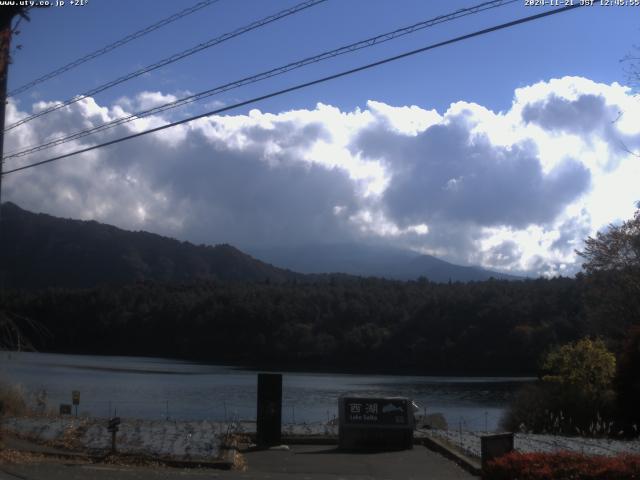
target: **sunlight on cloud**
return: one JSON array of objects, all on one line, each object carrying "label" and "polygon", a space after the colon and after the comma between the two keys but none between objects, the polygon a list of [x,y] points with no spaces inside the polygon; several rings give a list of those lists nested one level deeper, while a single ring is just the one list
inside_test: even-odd
[{"label": "sunlight on cloud", "polygon": [[[69,217],[94,219],[133,229],[143,228],[197,242],[272,245],[312,242],[320,238],[327,242],[362,240],[382,241],[460,263],[534,274],[573,274],[578,267],[574,250],[582,248],[583,239],[610,223],[631,217],[639,197],[640,161],[625,149],[640,150],[640,104],[628,88],[617,84],[603,85],[581,77],[566,77],[516,89],[510,110],[498,113],[476,103],[458,101],[441,114],[427,106],[394,106],[372,100],[363,108],[346,111],[319,102],[316,107],[269,114],[255,108],[245,115],[214,116],[5,178],[6,198],[26,208]],[[10,152],[175,99],[175,95],[161,92],[145,92],[104,106],[90,97],[7,133],[5,150]],[[7,160],[7,168],[169,123],[168,113],[137,120],[30,157]],[[57,103],[37,102],[30,107],[9,101],[7,112],[8,124]]]}]

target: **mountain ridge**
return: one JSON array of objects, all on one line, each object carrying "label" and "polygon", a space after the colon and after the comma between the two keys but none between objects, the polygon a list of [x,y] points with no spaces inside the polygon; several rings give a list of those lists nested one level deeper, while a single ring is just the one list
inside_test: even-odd
[{"label": "mountain ridge", "polygon": [[[272,282],[279,283],[295,281],[326,281],[328,274],[347,276],[372,276],[398,280],[416,280],[423,277],[436,282],[459,281],[482,281],[490,278],[515,280],[519,278],[474,267],[458,266],[430,256],[396,248],[350,244],[292,248],[286,247],[257,248],[247,253],[229,244],[199,245],[144,231],[130,231],[92,220],[65,219],[46,214],[27,211],[9,201],[2,204],[2,220],[0,235],[0,267],[3,286],[11,288],[44,288],[48,287],[85,288],[104,284],[121,285],[144,281],[180,283],[202,280]],[[283,254],[288,251],[288,260]]]},{"label": "mountain ridge", "polygon": [[32,288],[57,287],[82,288],[105,284],[119,285],[141,281],[183,282],[195,280],[246,281],[267,281],[282,282],[304,278],[300,274],[275,267],[255,259],[228,244],[212,246],[196,245],[145,231],[132,232],[91,220],[64,219],[46,214],[30,212],[8,202],[2,205],[2,220],[0,242],[0,257],[5,286],[19,288]]},{"label": "mountain ridge", "polygon": [[433,256],[395,247],[342,243],[340,244],[310,245],[291,247],[246,248],[250,254],[267,262],[305,274],[323,274],[337,272],[353,275],[381,277],[398,280],[416,280],[422,277],[435,282],[462,281],[481,281],[490,279],[523,280],[523,277],[490,270],[475,266],[462,266],[451,263]]}]

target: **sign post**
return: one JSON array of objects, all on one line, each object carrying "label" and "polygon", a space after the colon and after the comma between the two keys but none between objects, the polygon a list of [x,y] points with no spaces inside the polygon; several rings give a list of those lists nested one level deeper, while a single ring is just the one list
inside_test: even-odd
[{"label": "sign post", "polygon": [[120,417],[114,417],[109,419],[108,424],[108,431],[111,432],[112,436],[112,447],[111,449],[112,453],[116,453],[117,449],[116,448],[116,433],[119,429],[118,425],[122,422],[121,421]]},{"label": "sign post", "polygon": [[78,410],[78,406],[80,402],[80,391],[74,390],[72,392],[72,404],[74,405],[75,415],[77,417]]},{"label": "sign post", "polygon": [[258,374],[257,424],[257,443],[260,447],[278,445],[281,443],[281,423],[282,401],[282,374]]}]

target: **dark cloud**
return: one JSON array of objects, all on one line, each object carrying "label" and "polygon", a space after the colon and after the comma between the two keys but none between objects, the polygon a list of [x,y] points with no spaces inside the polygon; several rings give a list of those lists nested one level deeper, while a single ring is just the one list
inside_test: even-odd
[{"label": "dark cloud", "polygon": [[590,234],[590,224],[587,213],[583,211],[581,217],[573,217],[562,223],[558,228],[560,234],[558,238],[551,244],[551,248],[558,251],[563,254],[570,253],[577,249],[581,248],[585,238]]},{"label": "dark cloud", "polygon": [[578,161],[568,159],[548,173],[544,174],[534,143],[516,144],[509,148],[493,146],[484,135],[472,135],[467,124],[454,118],[449,123],[432,126],[416,136],[398,135],[378,125],[367,130],[358,138],[353,147],[367,156],[384,158],[392,174],[392,178],[383,200],[389,215],[401,225],[447,221],[471,222],[483,226],[507,226],[522,228],[532,224],[552,221],[570,203],[586,191],[590,183],[590,172]]},{"label": "dark cloud", "polygon": [[[615,151],[635,150],[640,147],[640,135],[626,135],[617,128],[617,124],[625,114],[621,106],[608,103],[604,95],[584,94],[578,96],[574,101],[551,94],[547,98],[525,105],[522,111],[523,122],[535,124],[548,131],[559,134],[569,133],[578,135],[587,143],[591,143],[595,140],[603,140]],[[621,159],[621,156],[612,156],[605,164],[606,169],[610,171],[616,169]]]},{"label": "dark cloud", "polygon": [[[290,123],[282,128],[268,129],[254,127],[238,128],[234,134],[247,136],[246,147],[239,148],[205,134],[199,127],[162,132],[100,150],[95,160],[77,157],[42,168],[25,171],[18,183],[9,184],[9,196],[20,200],[25,189],[38,192],[44,203],[32,205],[35,209],[78,216],[78,211],[96,212],[101,204],[105,216],[95,218],[128,228],[145,229],[171,235],[177,234],[171,225],[179,222],[179,237],[199,243],[231,243],[238,246],[257,245],[277,245],[347,241],[353,238],[347,217],[356,208],[357,198],[354,184],[344,169],[327,167],[302,160],[299,154],[326,133],[320,124],[312,124],[296,129]],[[108,133],[115,137],[126,134],[125,126]],[[268,154],[266,145],[277,144],[281,151]],[[343,215],[336,215],[333,209],[340,205]]]},{"label": "dark cloud", "polygon": [[618,115],[618,111],[615,107],[608,105],[605,96],[586,94],[578,96],[576,100],[569,100],[552,94],[543,100],[525,105],[522,112],[522,117],[525,122],[536,124],[548,130],[556,130],[560,132],[567,132],[584,134],[591,133],[602,128],[616,119]]}]

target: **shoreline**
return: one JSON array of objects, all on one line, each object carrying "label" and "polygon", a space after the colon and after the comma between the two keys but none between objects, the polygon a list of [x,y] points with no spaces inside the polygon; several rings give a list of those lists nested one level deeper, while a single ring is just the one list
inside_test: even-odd
[{"label": "shoreline", "polygon": [[[138,356],[130,354],[116,353],[111,354],[103,353],[73,352],[51,350],[49,351],[3,351],[2,355],[36,354],[87,357],[102,357],[106,359],[116,358],[165,362],[176,362],[189,365],[220,367],[241,371],[291,374],[302,373],[315,374],[360,375],[407,377],[451,378],[470,379],[468,381],[494,379],[499,382],[526,383],[539,379],[530,372],[515,373],[475,372],[471,374],[454,371],[450,372],[437,372],[405,369],[355,368],[344,368],[333,366],[310,364],[291,365],[282,363],[235,362],[200,360],[186,357],[158,356]],[[158,373],[171,374],[177,372],[144,370],[137,373]],[[65,364],[64,367],[90,369],[95,368],[90,366],[82,367],[74,366]],[[95,367],[98,370],[110,370],[109,368]]]}]

